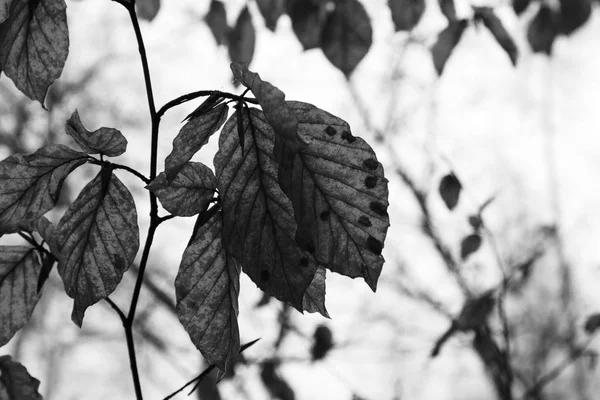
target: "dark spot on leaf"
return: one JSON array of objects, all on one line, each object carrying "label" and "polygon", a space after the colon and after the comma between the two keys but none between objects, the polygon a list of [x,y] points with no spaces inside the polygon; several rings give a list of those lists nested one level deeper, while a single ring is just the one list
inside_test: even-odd
[{"label": "dark spot on leaf", "polygon": [[377,255],[380,255],[382,251],[383,247],[383,243],[372,236],[369,236],[367,240],[367,246],[370,251]]},{"label": "dark spot on leaf", "polygon": [[370,189],[375,187],[377,183],[378,179],[376,176],[369,176],[367,177],[366,177],[364,182],[366,187]]},{"label": "dark spot on leaf", "polygon": [[369,206],[372,211],[381,216],[387,216],[387,206],[380,202],[374,201],[372,202],[371,202]]},{"label": "dark spot on leaf", "polygon": [[260,278],[261,276],[261,281],[269,281],[270,277],[270,273],[266,270],[262,270],[261,273]]},{"label": "dark spot on leaf", "polygon": [[306,267],[308,265],[309,261],[307,257],[302,257],[300,260],[300,265],[304,267]]},{"label": "dark spot on leaf", "polygon": [[355,140],[356,142],[356,137],[353,136],[349,131],[345,130],[344,130],[341,135],[343,139],[347,141],[349,143],[353,143]]},{"label": "dark spot on leaf", "polygon": [[325,130],[326,134],[330,136],[334,136],[336,134],[336,130],[331,126],[328,126]]},{"label": "dark spot on leaf", "polygon": [[363,165],[367,168],[371,170],[375,170],[378,168],[379,164],[377,160],[373,158],[370,158],[363,161]]},{"label": "dark spot on leaf", "polygon": [[366,227],[368,227],[372,226],[372,224],[370,220],[367,216],[361,216],[358,220],[358,222],[362,225]]},{"label": "dark spot on leaf", "polygon": [[322,212],[321,211],[320,218],[323,221],[327,221],[329,217],[330,213],[330,211],[328,210],[326,210]]}]

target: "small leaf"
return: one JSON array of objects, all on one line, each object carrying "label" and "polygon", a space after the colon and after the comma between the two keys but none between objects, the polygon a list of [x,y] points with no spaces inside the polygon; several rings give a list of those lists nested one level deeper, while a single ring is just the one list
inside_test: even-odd
[{"label": "small leaf", "polygon": [[312,361],[320,360],[324,358],[334,346],[333,339],[333,335],[330,329],[325,325],[319,325],[315,330],[313,336],[313,341],[311,349],[311,357]]},{"label": "small leaf", "polygon": [[256,34],[251,15],[247,6],[242,10],[237,19],[235,26],[229,31],[228,42],[229,57],[232,62],[242,62],[249,63],[252,61],[255,49]]},{"label": "small leaf", "polygon": [[[317,268],[311,256],[299,248],[294,239],[296,227],[292,205],[277,183],[277,164],[272,155],[275,137],[273,130],[267,121],[262,111],[253,108],[247,113],[238,111],[227,121],[220,135],[219,148],[214,160],[220,195],[223,207],[223,240],[229,253],[242,263],[244,272],[264,291],[282,301],[291,303],[297,310],[302,310],[304,294],[312,282]],[[237,119],[241,116],[243,120],[245,144],[242,152],[237,131]]]},{"label": "small leaf", "polygon": [[374,292],[384,260],[381,254],[389,222],[387,180],[372,148],[362,139],[351,134],[350,127],[345,121],[310,104],[299,102],[287,102],[299,119],[298,132],[313,138],[312,144],[294,156],[289,166],[280,166],[278,180],[283,191],[290,198],[294,208],[294,216],[297,224],[296,241],[300,247],[314,255],[318,264],[334,272],[351,277],[363,277]]},{"label": "small leaf", "polygon": [[263,383],[272,397],[272,398],[282,400],[295,400],[295,396],[294,392],[287,382],[283,379],[277,371],[275,363],[272,361],[267,361],[262,364],[260,376]]},{"label": "small leaf", "polygon": [[439,185],[439,193],[442,199],[449,210],[453,210],[458,203],[461,190],[462,186],[459,180],[454,173],[450,173],[442,178]]},{"label": "small leaf", "polygon": [[482,239],[480,235],[476,233],[474,233],[467,236],[462,240],[461,245],[461,259],[465,261],[468,257],[479,249],[482,243]]},{"label": "small leaf", "polygon": [[512,38],[498,17],[494,13],[492,9],[488,7],[475,7],[475,18],[481,20],[492,34],[496,40],[508,55],[513,65],[516,66],[518,55],[518,50]]},{"label": "small leaf", "polygon": [[229,31],[227,20],[226,10],[224,5],[221,1],[217,0],[212,0],[210,4],[209,10],[204,19],[206,23],[211,31],[218,45],[226,44]]},{"label": "small leaf", "polygon": [[61,74],[68,54],[69,42],[66,12],[66,5],[64,0],[12,0],[10,4],[10,10],[8,18],[0,25],[0,73],[4,72],[15,84],[17,88],[32,100],[38,100],[44,107],[44,101],[48,88]]},{"label": "small leaf", "polygon": [[573,33],[585,24],[590,18],[592,11],[592,5],[591,0],[560,0],[561,22],[562,31],[564,34],[569,35]]},{"label": "small leaf", "polygon": [[305,292],[303,300],[303,310],[312,313],[318,312],[326,318],[330,318],[327,310],[325,306],[326,282],[326,271],[324,267],[319,267],[316,272],[312,282]]},{"label": "small leaf", "polygon": [[239,278],[240,271],[237,262],[227,253],[221,241],[222,217],[221,212],[216,212],[200,226],[184,253],[175,282],[178,318],[189,335],[192,341],[209,363],[214,364],[223,371],[229,370],[230,364],[240,351],[240,342],[237,318],[238,312]]},{"label": "small leaf", "polygon": [[448,20],[449,22],[453,21],[457,19],[455,7],[454,0],[438,0],[439,5],[440,9],[443,14]]},{"label": "small leaf", "polygon": [[285,0],[256,0],[259,10],[265,20],[265,24],[268,29],[274,32],[276,28],[277,22],[279,18],[285,11]]},{"label": "small leaf", "polygon": [[588,317],[585,323],[584,327],[585,331],[589,334],[591,334],[597,331],[600,327],[600,313],[596,313],[589,316]]},{"label": "small leaf", "polygon": [[28,322],[39,299],[37,288],[38,277],[41,267],[41,258],[35,249],[22,246],[0,246],[0,322],[0,346],[4,345],[13,337],[16,332]]},{"label": "small leaf", "polygon": [[521,15],[528,7],[531,2],[531,0],[513,0],[513,8],[515,12],[517,15]]},{"label": "small leaf", "polygon": [[84,152],[88,154],[103,154],[110,157],[115,157],[125,153],[127,146],[127,140],[119,130],[112,128],[103,127],[91,132],[84,127],[81,121],[77,109],[69,119],[66,124],[66,133],[74,139]]},{"label": "small leaf", "polygon": [[436,42],[431,49],[433,58],[434,65],[438,75],[442,75],[446,64],[453,51],[460,40],[464,32],[468,25],[468,20],[458,20],[450,22],[448,26],[443,30],[439,34]]},{"label": "small leaf", "polygon": [[322,0],[288,0],[286,7],[287,12],[292,22],[292,27],[295,34],[302,45],[304,50],[308,50],[320,47],[322,31],[327,17],[327,2]]},{"label": "small leaf", "polygon": [[62,145],[50,145],[42,148],[32,154],[15,154],[0,162],[0,233],[6,233],[17,232],[21,223],[39,218],[56,205],[62,185],[68,174],[88,160],[88,156]]},{"label": "small leaf", "polygon": [[371,47],[373,33],[370,18],[362,4],[357,0],[337,0],[335,4],[335,9],[328,16],[322,32],[321,41],[321,46],[324,54],[331,63],[337,68],[344,73],[346,77],[350,76],[357,66],[366,55]]},{"label": "small leaf", "polygon": [[136,6],[137,14],[140,19],[146,20],[151,22],[156,16],[160,10],[161,2],[160,0],[136,0],[135,4]]},{"label": "small leaf", "polygon": [[388,0],[388,5],[391,11],[392,18],[396,31],[410,31],[417,25],[425,11],[425,0]]},{"label": "small leaf", "polygon": [[32,377],[23,365],[11,359],[11,355],[0,356],[0,400],[43,400],[38,390],[40,383],[36,378]]},{"label": "small leaf", "polygon": [[172,182],[183,167],[208,141],[211,135],[215,133],[223,124],[227,117],[229,107],[225,104],[221,104],[197,116],[191,118],[181,129],[173,141],[173,148],[171,152],[165,159],[165,172],[167,181]]},{"label": "small leaf", "polygon": [[202,163],[194,162],[187,162],[176,176],[172,182],[168,182],[165,172],[160,173],[146,188],[154,193],[158,198],[164,208],[172,214],[178,216],[187,217],[195,215],[206,209],[208,205],[211,201],[216,188],[216,178],[212,170]]},{"label": "small leaf", "polygon": [[548,5],[544,4],[540,6],[540,7],[536,15],[531,21],[527,30],[527,39],[534,53],[538,53],[542,52],[551,55],[554,41],[559,32],[559,27],[557,17],[552,9]]},{"label": "small leaf", "polygon": [[119,283],[123,274],[131,266],[139,247],[139,231],[137,221],[137,214],[133,197],[123,184],[108,167],[103,167],[96,177],[85,186],[58,224],[58,241],[60,249],[58,271],[64,283],[66,293],[75,300],[71,320],[81,327],[85,311],[90,306],[110,295]]},{"label": "small leaf", "polygon": [[[298,122],[296,116],[287,104],[285,100],[285,94],[275,86],[266,81],[263,81],[258,74],[248,70],[247,64],[232,63],[231,68],[235,77],[245,86],[250,89],[258,101],[263,110],[268,122],[277,134],[293,152],[299,151],[307,146],[310,142],[310,138],[304,135],[298,134]],[[278,153],[277,148],[274,153]]]}]

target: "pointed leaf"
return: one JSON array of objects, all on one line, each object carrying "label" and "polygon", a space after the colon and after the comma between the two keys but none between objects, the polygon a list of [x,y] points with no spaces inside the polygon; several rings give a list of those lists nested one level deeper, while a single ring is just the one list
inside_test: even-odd
[{"label": "pointed leaf", "polygon": [[410,31],[417,25],[425,11],[425,0],[388,0],[388,5],[391,11],[392,18],[396,31]]},{"label": "pointed leaf", "polygon": [[518,50],[512,38],[498,17],[494,14],[493,9],[486,7],[475,7],[475,18],[480,19],[489,30],[500,45],[508,55],[513,65],[516,65],[518,57]]},{"label": "pointed leaf", "polygon": [[74,139],[84,152],[88,154],[103,154],[110,157],[115,157],[125,153],[127,146],[127,140],[119,130],[112,128],[103,127],[91,132],[84,127],[81,121],[77,109],[67,121],[65,129],[67,134]]},{"label": "pointed leaf", "polygon": [[443,30],[439,34],[436,42],[431,49],[434,65],[438,75],[442,75],[446,64],[454,49],[460,40],[464,32],[468,25],[468,21],[466,20],[451,21],[448,26]]},{"label": "pointed leaf", "polygon": [[536,15],[530,22],[527,32],[527,39],[534,53],[546,53],[547,55],[551,55],[554,41],[559,32],[559,24],[557,20],[558,16],[554,12],[548,5],[544,4],[540,6],[540,7]]},{"label": "pointed leaf", "polygon": [[334,272],[351,277],[363,277],[368,285],[375,290],[384,260],[381,254],[389,222],[387,180],[372,148],[361,138],[353,136],[346,122],[310,104],[299,102],[287,102],[299,118],[299,132],[312,136],[314,143],[294,156],[291,166],[280,168],[278,178],[282,189],[292,201],[297,224],[296,241],[301,247],[314,255],[318,264]]},{"label": "pointed leaf", "polygon": [[198,151],[207,143],[210,136],[218,130],[223,124],[227,118],[228,108],[227,104],[221,104],[206,112],[191,119],[184,125],[173,141],[173,148],[171,152],[165,160],[165,173],[168,181],[172,181],[183,167],[194,155]]},{"label": "pointed leaf", "polygon": [[216,188],[216,178],[212,170],[202,163],[194,162],[187,162],[172,182],[168,182],[164,172],[160,173],[146,188],[154,193],[158,198],[164,208],[172,214],[178,216],[187,217],[195,215],[206,209],[208,205],[211,201]]},{"label": "pointed leaf", "polygon": [[285,9],[285,0],[256,0],[259,10],[265,20],[265,24],[268,29],[274,32],[276,28],[277,22],[280,16],[284,13]]},{"label": "pointed leaf", "polygon": [[210,6],[209,11],[205,17],[205,21],[212,33],[218,45],[226,44],[228,35],[229,29],[227,22],[227,18],[225,6],[221,1],[217,0],[212,0]]},{"label": "pointed leaf", "polygon": [[450,173],[442,178],[439,185],[439,193],[442,199],[449,210],[453,210],[458,203],[460,194],[462,187],[460,182],[454,173]]},{"label": "pointed leaf", "polygon": [[[247,113],[236,112],[226,123],[221,133],[218,151],[214,161],[223,208],[223,240],[229,253],[242,263],[243,270],[262,290],[282,301],[289,302],[298,310],[302,310],[304,294],[312,282],[317,268],[311,256],[299,248],[294,239],[296,228],[293,213],[292,205],[277,183],[277,165],[272,155],[275,136],[262,111],[254,108]],[[244,136],[246,142],[243,153],[239,143],[239,137],[237,133],[237,118],[241,115],[246,132]]]},{"label": "pointed leaf", "polygon": [[366,55],[371,47],[373,34],[371,25],[371,21],[363,5],[357,0],[337,0],[334,11],[329,14],[322,32],[321,40],[321,44],[324,54],[331,63],[348,77],[350,76],[360,62]]},{"label": "pointed leaf", "polygon": [[222,214],[217,212],[198,229],[184,253],[175,282],[178,318],[189,335],[192,341],[209,363],[214,364],[223,371],[228,370],[231,362],[239,354],[240,344],[238,323],[239,267],[236,261],[226,253],[221,240]]},{"label": "pointed leaf", "polygon": [[438,0],[439,5],[440,9],[443,14],[450,22],[453,21],[457,19],[455,7],[454,0]]},{"label": "pointed leaf", "polygon": [[322,31],[327,17],[327,2],[322,0],[288,0],[286,7],[287,12],[292,22],[292,27],[295,34],[302,45],[304,50],[308,50],[320,47]]},{"label": "pointed leaf", "polygon": [[146,20],[151,22],[156,16],[160,9],[161,4],[160,0],[136,0],[136,4],[135,2],[138,17],[141,19]]},{"label": "pointed leaf", "polygon": [[88,156],[84,153],[78,152],[62,145],[50,145],[42,148],[32,154],[15,154],[0,162],[0,233],[18,232],[20,224],[28,220],[34,220],[46,213],[56,205],[63,182],[69,173],[79,166],[87,162]]},{"label": "pointed leaf", "polygon": [[465,237],[461,242],[461,259],[465,261],[468,257],[479,249],[482,243],[482,239],[480,235],[476,233],[474,233]]},{"label": "pointed leaf", "polygon": [[58,271],[64,283],[66,293],[75,300],[71,319],[79,326],[82,325],[85,309],[110,295],[119,283],[123,274],[131,266],[139,247],[139,231],[137,221],[137,214],[133,197],[125,186],[107,167],[103,167],[96,177],[86,185],[58,223],[58,241],[60,249]]},{"label": "pointed leaf", "polygon": [[[285,94],[280,90],[268,82],[262,80],[258,74],[248,70],[247,64],[232,63],[231,68],[236,79],[240,80],[243,85],[250,89],[255,96],[264,112],[268,122],[273,128],[275,132],[293,152],[299,151],[310,143],[310,138],[299,134],[298,131],[298,122],[294,113],[288,106],[285,100]],[[278,153],[277,148],[274,152]]]},{"label": "pointed leaf", "polygon": [[[316,272],[313,280],[305,293],[303,300],[303,310],[312,313],[317,312],[329,319],[330,317],[325,306],[326,282],[326,272],[325,268],[319,267]],[[260,307],[258,303],[256,307]]]},{"label": "pointed leaf", "polygon": [[39,299],[37,288],[38,277],[41,267],[41,259],[35,249],[22,246],[0,246],[0,322],[0,346],[6,344],[22,326],[28,322]]},{"label": "pointed leaf", "polygon": [[531,0],[513,0],[513,8],[516,14],[519,15],[523,13],[528,7],[531,2]]},{"label": "pointed leaf", "polygon": [[591,0],[560,0],[561,20],[562,32],[568,36],[584,25],[590,18],[592,11],[592,7]]},{"label": "pointed leaf", "polygon": [[48,88],[61,74],[68,54],[69,42],[66,12],[66,6],[64,0],[11,0],[9,17],[0,26],[0,72],[4,72],[15,84],[18,89],[31,99],[39,101],[43,105]]},{"label": "pointed leaf", "polygon": [[11,355],[0,356],[0,400],[42,400],[42,396],[38,392],[40,382],[30,375],[26,368],[21,364],[11,359]]},{"label": "pointed leaf", "polygon": [[247,6],[246,6],[241,12],[237,19],[235,26],[229,31],[228,42],[229,57],[232,62],[243,62],[250,63],[253,58],[255,47],[256,34],[251,15]]}]

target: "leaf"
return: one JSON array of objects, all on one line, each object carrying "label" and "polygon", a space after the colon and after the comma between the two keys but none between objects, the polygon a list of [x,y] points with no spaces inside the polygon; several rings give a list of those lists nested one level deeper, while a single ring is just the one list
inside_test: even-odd
[{"label": "leaf", "polygon": [[13,337],[16,332],[28,322],[39,299],[37,288],[38,277],[41,267],[41,260],[38,253],[34,248],[22,246],[0,246],[0,322],[0,346],[4,345]]},{"label": "leaf", "polygon": [[[236,112],[226,123],[221,133],[218,150],[214,162],[223,209],[223,241],[231,255],[241,262],[244,272],[264,291],[282,301],[290,303],[298,310],[302,310],[304,294],[312,282],[317,268],[312,257],[300,249],[294,240],[296,225],[293,215],[292,205],[277,183],[277,165],[272,155],[275,136],[262,111],[253,108],[247,113]],[[237,131],[237,118],[243,118],[245,144],[242,152]]]},{"label": "leaf", "polygon": [[329,352],[334,346],[333,339],[333,335],[330,329],[325,325],[319,325],[315,330],[313,334],[313,342],[311,348],[311,360],[314,361],[323,359]]},{"label": "leaf", "polygon": [[584,25],[590,18],[592,11],[592,7],[591,0],[560,0],[561,20],[562,32],[567,35],[570,35]]},{"label": "leaf", "polygon": [[298,225],[296,240],[300,247],[314,255],[318,264],[334,272],[351,277],[363,277],[374,292],[384,260],[381,254],[389,222],[387,180],[373,150],[364,140],[351,134],[350,127],[345,121],[310,104],[299,102],[287,102],[299,118],[299,132],[313,137],[313,144],[295,155],[289,167],[280,168],[278,177],[281,188],[292,201],[295,219]]},{"label": "leaf", "polygon": [[37,285],[37,293],[41,292],[43,286],[47,280],[55,263],[56,259],[52,254],[41,253],[42,264],[40,272],[38,276]]},{"label": "leaf", "polygon": [[265,24],[268,29],[274,32],[276,28],[277,22],[280,16],[284,13],[285,9],[285,0],[256,0],[259,10],[265,20]]},{"label": "leaf", "polygon": [[8,17],[9,16],[11,1],[13,0],[0,0],[0,23],[4,22]]},{"label": "leaf", "polygon": [[140,19],[146,20],[150,22],[154,20],[160,9],[161,4],[161,0],[136,0],[135,4],[136,6],[137,14]]},{"label": "leaf", "polygon": [[600,327],[600,313],[594,313],[589,316],[586,320],[584,327],[585,331],[589,334],[591,334],[597,331]]},{"label": "leaf", "polygon": [[318,312],[326,318],[330,318],[327,310],[325,306],[326,282],[326,272],[325,268],[319,267],[316,272],[312,282],[305,292],[303,300],[303,310],[312,313]]},{"label": "leaf", "polygon": [[453,51],[460,40],[464,32],[468,25],[468,21],[466,20],[451,21],[448,26],[438,34],[436,43],[433,45],[431,50],[434,64],[437,73],[441,76],[444,70],[446,64]]},{"label": "leaf", "polygon": [[85,311],[90,306],[110,295],[119,283],[123,274],[131,266],[139,247],[139,231],[137,221],[137,214],[133,197],[123,184],[108,167],[103,167],[96,177],[85,186],[73,203],[67,210],[58,225],[58,241],[60,249],[58,271],[64,283],[66,293],[75,300],[71,320],[81,327]]},{"label": "leaf", "polygon": [[227,20],[226,10],[224,5],[221,1],[217,0],[212,0],[210,4],[209,10],[204,19],[206,23],[211,31],[218,45],[226,44],[229,31]]},{"label": "leaf", "polygon": [[[275,132],[294,153],[306,147],[310,142],[310,138],[305,135],[298,134],[298,121],[294,113],[287,104],[285,100],[285,94],[275,86],[266,81],[263,81],[258,74],[248,70],[247,64],[232,63],[231,68],[235,77],[245,86],[250,89],[258,101],[265,114],[268,122],[273,128]],[[275,154],[279,153],[277,149],[278,145],[276,140],[276,145]]]},{"label": "leaf", "polygon": [[56,241],[56,230],[54,224],[48,220],[44,215],[36,219],[25,221],[20,225],[21,229],[25,230],[29,232],[37,232],[41,236],[43,240],[47,242],[51,252],[56,255],[58,254],[58,249]]},{"label": "leaf", "polygon": [[517,15],[521,15],[528,7],[531,2],[531,0],[513,0],[513,8],[515,12]]},{"label": "leaf", "polygon": [[516,66],[518,55],[518,50],[512,38],[498,17],[494,13],[492,9],[488,7],[475,7],[475,19],[481,20],[492,34],[496,40],[508,55],[513,65]]},{"label": "leaf", "polygon": [[216,178],[212,170],[202,163],[194,162],[187,162],[176,176],[172,182],[168,182],[165,172],[160,173],[146,188],[154,193],[158,198],[164,208],[172,214],[178,216],[187,217],[195,215],[206,209],[211,201],[216,188]]},{"label": "leaf", "polygon": [[216,212],[200,226],[184,253],[175,282],[178,318],[190,336],[192,341],[209,363],[214,364],[223,371],[229,370],[230,364],[240,350],[240,342],[237,318],[238,312],[239,278],[240,271],[237,262],[227,253],[221,241],[222,217],[221,212]]},{"label": "leaf", "polygon": [[465,237],[461,242],[461,259],[465,261],[468,257],[479,249],[482,243],[482,239],[480,235],[476,233],[474,233]]},{"label": "leaf", "polygon": [[460,182],[454,173],[450,173],[442,178],[439,185],[439,193],[442,199],[449,210],[453,210],[458,203],[460,194],[462,187]]},{"label": "leaf", "polygon": [[12,360],[11,355],[0,356],[0,399],[5,400],[42,400],[42,396],[38,392],[40,382],[29,374],[26,368],[21,364]]},{"label": "leaf", "polygon": [[455,7],[454,0],[438,0],[439,5],[442,13],[448,20],[449,22],[453,21],[457,19]]},{"label": "leaf", "polygon": [[554,41],[559,32],[559,26],[557,22],[557,17],[552,9],[548,5],[544,4],[540,6],[540,7],[535,17],[531,21],[527,30],[527,39],[534,53],[546,53],[547,55],[551,55]]},{"label": "leaf", "polygon": [[125,153],[127,146],[127,140],[119,130],[112,128],[103,127],[91,132],[84,127],[81,121],[77,109],[67,121],[65,129],[67,134],[74,139],[84,152],[88,154],[102,154],[111,157],[115,157]]},{"label": "leaf", "polygon": [[249,63],[252,61],[255,49],[256,34],[251,15],[247,6],[245,6],[238,17],[235,26],[229,32],[228,39],[229,49],[229,57],[232,62],[245,62]]},{"label": "leaf", "polygon": [[4,72],[15,84],[18,89],[31,99],[39,101],[43,105],[48,88],[61,74],[68,54],[69,42],[65,0],[11,0],[9,17],[0,26],[0,72]]},{"label": "leaf", "polygon": [[388,5],[391,11],[392,18],[396,31],[410,31],[417,25],[425,11],[425,0],[388,0]]},{"label": "leaf", "polygon": [[283,379],[277,371],[275,363],[272,361],[267,361],[262,364],[260,376],[263,383],[272,397],[272,398],[282,400],[295,400],[295,396],[294,392],[287,382]]},{"label": "leaf", "polygon": [[194,155],[198,151],[207,143],[210,136],[216,132],[223,124],[227,117],[229,107],[225,104],[221,104],[196,117],[192,117],[181,129],[173,141],[173,148],[171,152],[165,159],[165,172],[167,181],[172,182],[183,167]]},{"label": "leaf", "polygon": [[68,174],[88,160],[88,156],[62,145],[50,145],[42,148],[32,154],[15,154],[0,162],[0,233],[9,233],[18,231],[20,223],[30,220],[35,220],[51,209],[56,205],[62,185]]},{"label": "leaf", "polygon": [[303,47],[305,51],[310,49],[319,48],[321,43],[321,36],[327,16],[327,5],[326,1],[320,0],[287,0],[286,10],[292,22],[293,31]]},{"label": "leaf", "polygon": [[334,11],[329,14],[322,32],[321,41],[321,45],[323,52],[327,59],[347,77],[350,76],[360,62],[366,55],[371,47],[373,34],[371,25],[371,21],[363,5],[357,0],[336,0]]}]

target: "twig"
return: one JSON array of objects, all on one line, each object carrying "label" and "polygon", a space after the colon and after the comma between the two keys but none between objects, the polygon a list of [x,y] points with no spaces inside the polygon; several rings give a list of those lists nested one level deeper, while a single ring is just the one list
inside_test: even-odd
[{"label": "twig", "polygon": [[108,297],[106,297],[105,300],[118,315],[124,325],[126,323],[127,319],[126,315],[123,312],[118,305],[114,302]]},{"label": "twig", "polygon": [[115,163],[112,164],[115,170],[116,169],[124,170],[131,173],[132,174],[137,177],[146,184],[150,184],[151,180],[136,170],[130,167],[124,165],[118,164],[113,164]]},{"label": "twig", "polygon": [[258,100],[251,98],[245,98],[243,93],[241,96],[225,92],[212,90],[202,90],[185,94],[177,98],[170,101],[160,108],[157,113],[157,118],[161,118],[168,110],[174,107],[195,99],[199,97],[211,96],[212,95],[217,95],[223,98],[229,99],[237,101],[243,101],[247,103],[258,104]]}]

